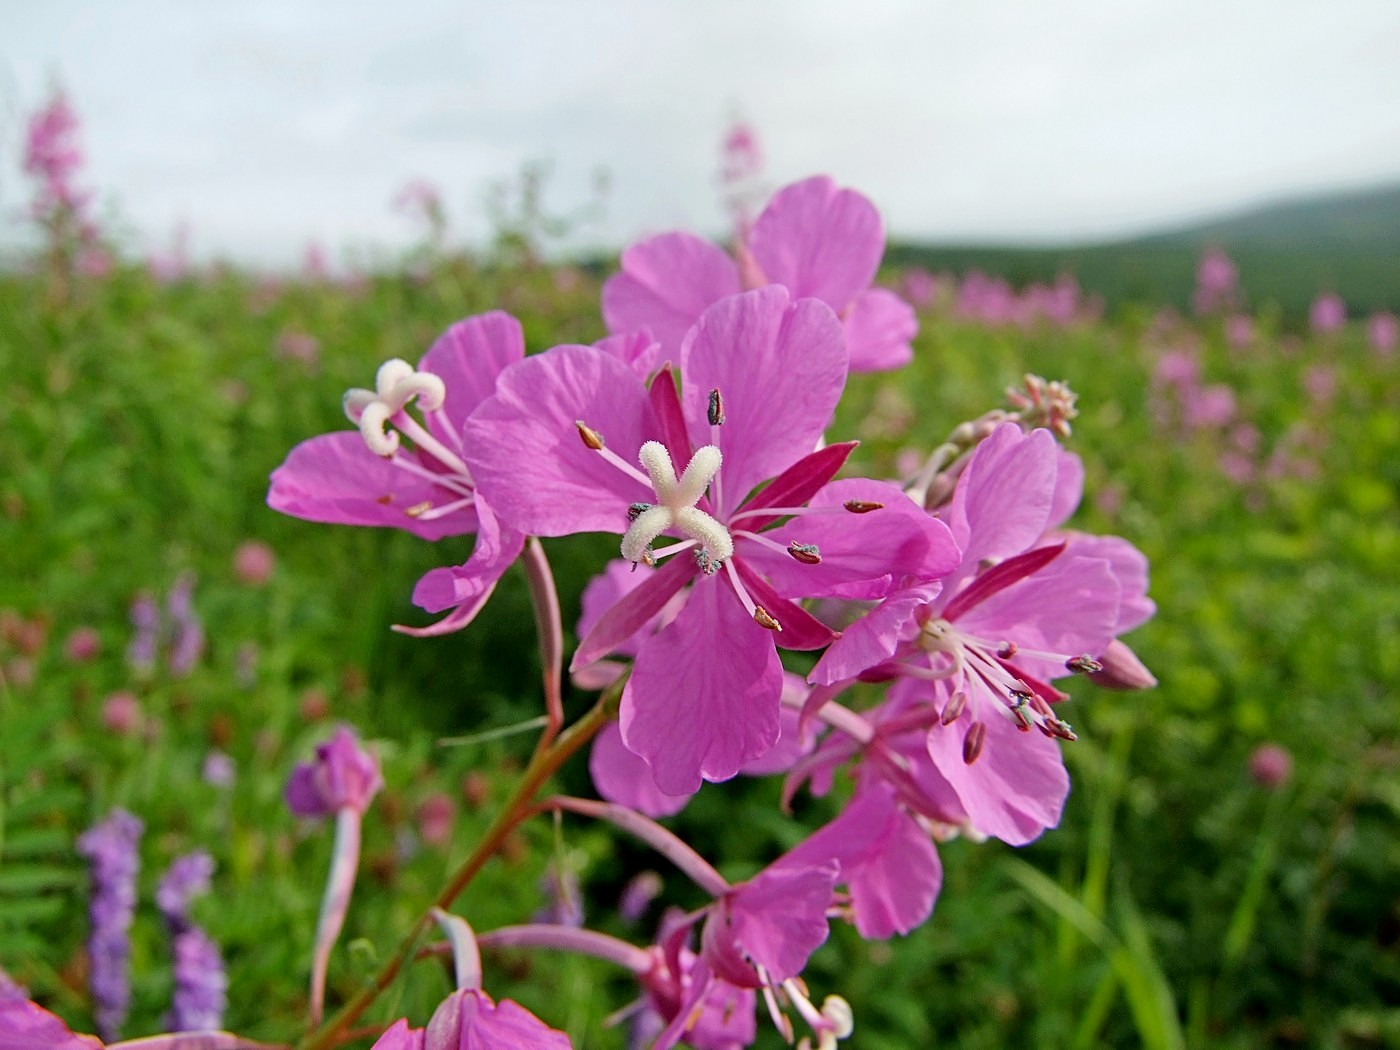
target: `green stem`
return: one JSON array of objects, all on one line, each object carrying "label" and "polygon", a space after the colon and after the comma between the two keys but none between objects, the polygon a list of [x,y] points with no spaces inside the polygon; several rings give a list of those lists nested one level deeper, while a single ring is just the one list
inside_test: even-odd
[{"label": "green stem", "polygon": [[367,986],[358,993],[332,1018],[298,1044],[298,1050],[329,1050],[344,1040],[346,1030],[358,1020],[378,995],[390,985],[413,956],[422,937],[433,924],[432,908],[448,909],[454,901],[491,858],[514,829],[534,812],[532,804],[540,791],[557,770],[615,716],[624,678],[609,689],[588,713],[557,737],[551,745],[537,752],[524,772],[514,792],[471,853],[457,870],[429,909],[425,910],[390,958]]}]

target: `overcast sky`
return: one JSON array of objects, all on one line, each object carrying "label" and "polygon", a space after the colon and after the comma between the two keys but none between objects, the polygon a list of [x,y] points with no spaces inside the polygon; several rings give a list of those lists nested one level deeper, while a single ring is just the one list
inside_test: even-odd
[{"label": "overcast sky", "polygon": [[125,220],[133,247],[162,243],[186,219],[196,251],[273,264],[296,260],[312,238],[330,247],[405,244],[413,227],[390,203],[407,181],[422,177],[441,187],[458,238],[484,236],[486,186],[536,159],[553,163],[547,198],[558,211],[583,204],[598,168],[612,175],[605,216],[579,240],[609,246],[677,225],[717,233],[725,227],[716,187],[718,139],[736,113],[760,132],[772,185],[824,171],[872,197],[895,236],[950,241],[1044,242],[1131,234],[1285,195],[1400,179],[1400,3],[1395,0],[910,0],[906,2],[715,0],[398,0],[393,5],[324,0],[0,0],[0,242],[15,240],[27,188],[18,169],[25,116],[61,81],[80,114],[89,165],[83,180]]}]

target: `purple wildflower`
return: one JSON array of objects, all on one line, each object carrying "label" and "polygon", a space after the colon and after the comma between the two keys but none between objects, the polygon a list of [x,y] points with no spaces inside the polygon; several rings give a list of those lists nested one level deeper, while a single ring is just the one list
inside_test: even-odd
[{"label": "purple wildflower", "polygon": [[176,1031],[212,1030],[220,1027],[227,1002],[227,980],[222,957],[217,945],[204,931],[190,920],[189,909],[192,899],[209,892],[214,863],[208,852],[197,851],[177,858],[160,881],[156,894],[156,902],[171,932],[175,987],[169,1026]]},{"label": "purple wildflower", "polygon": [[91,864],[93,892],[90,904],[91,929],[88,943],[90,959],[90,986],[94,998],[97,1027],[104,1040],[113,1041],[118,1037],[130,1006],[130,989],[127,970],[130,956],[129,932],[136,904],[136,877],[139,870],[138,844],[143,828],[142,822],[124,809],[114,809],[105,820],[94,826],[78,838],[77,849]]}]

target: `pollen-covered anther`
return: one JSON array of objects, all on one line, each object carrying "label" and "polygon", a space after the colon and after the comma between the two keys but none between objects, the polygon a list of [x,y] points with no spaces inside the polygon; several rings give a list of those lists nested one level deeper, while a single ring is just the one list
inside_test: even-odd
[{"label": "pollen-covered anther", "polygon": [[966,765],[972,765],[981,754],[984,746],[986,734],[986,724],[980,721],[974,721],[966,733],[963,743],[963,759]]},{"label": "pollen-covered anther", "polygon": [[603,437],[600,433],[586,425],[582,420],[576,420],[575,424],[585,446],[594,451],[600,451],[606,446]]},{"label": "pollen-covered anther", "polygon": [[1012,702],[1011,712],[1020,731],[1027,732],[1035,725],[1035,720],[1032,715],[1030,702],[1032,694],[1019,692],[1011,692]]},{"label": "pollen-covered anther", "polygon": [[968,697],[967,693],[961,689],[953,693],[953,694],[945,705],[940,717],[941,724],[946,726],[957,720],[966,708]]},{"label": "pollen-covered anther", "polygon": [[884,508],[884,504],[879,502],[854,499],[845,500],[843,505],[846,510],[852,513],[861,514],[872,512]]},{"label": "pollen-covered anther", "polygon": [[761,606],[756,606],[753,615],[754,621],[761,626],[771,631],[777,632],[781,632],[782,628],[780,622],[771,615]]},{"label": "pollen-covered anther", "polygon": [[804,564],[813,565],[820,564],[822,559],[817,545],[800,543],[792,540],[787,549],[789,554],[796,560]]},{"label": "pollen-covered anther", "polygon": [[411,518],[417,518],[433,508],[433,504],[429,499],[405,508],[404,513]]},{"label": "pollen-covered anther", "polygon": [[725,421],[725,416],[722,396],[718,388],[709,390],[707,406],[707,418],[710,426],[721,426]]},{"label": "pollen-covered anther", "polygon": [[1052,731],[1055,736],[1070,742],[1077,741],[1077,735],[1073,730],[1070,724],[1060,719],[1052,719],[1048,723]]},{"label": "pollen-covered anther", "polygon": [[627,516],[629,522],[635,522],[641,514],[652,508],[652,504],[638,501],[631,504],[628,509]]},{"label": "pollen-covered anther", "polygon": [[1075,674],[1090,674],[1099,672],[1103,670],[1103,664],[1099,661],[1092,658],[1087,654],[1066,659],[1065,667]]}]

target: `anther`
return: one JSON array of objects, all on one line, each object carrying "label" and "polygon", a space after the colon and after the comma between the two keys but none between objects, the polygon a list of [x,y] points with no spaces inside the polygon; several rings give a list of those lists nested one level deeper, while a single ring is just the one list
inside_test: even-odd
[{"label": "anther", "polygon": [[974,763],[981,753],[984,745],[986,733],[986,724],[980,721],[975,721],[969,728],[965,736],[963,744],[963,757],[965,764],[970,765]]},{"label": "anther", "polygon": [[780,632],[782,629],[781,624],[773,617],[761,606],[756,606],[753,615],[754,620],[761,626],[771,631]]},{"label": "anther", "polygon": [[1068,659],[1065,665],[1067,669],[1076,674],[1090,674],[1099,672],[1103,670],[1103,664],[1086,654],[1085,654]]},{"label": "anther", "polygon": [[792,540],[787,549],[789,554],[796,560],[804,564],[812,565],[819,564],[822,559],[817,545],[800,543]]},{"label": "anther", "polygon": [[696,547],[694,554],[696,564],[704,575],[711,576],[717,572],[723,563],[715,558],[703,547]]},{"label": "anther", "polygon": [[433,504],[430,500],[425,500],[421,502],[405,509],[404,513],[408,516],[413,518],[417,518],[432,508]]},{"label": "anther", "polygon": [[1012,691],[1013,704],[1011,711],[1016,720],[1018,729],[1023,732],[1029,731],[1035,723],[1030,713],[1030,694]]},{"label": "anther", "polygon": [[997,650],[996,655],[1003,660],[1008,660],[1014,657],[1018,653],[1019,649],[1016,643],[1009,641],[1005,641]]},{"label": "anther", "polygon": [[584,444],[591,450],[600,451],[606,446],[601,434],[589,427],[581,420],[576,420],[575,425]]},{"label": "anther", "polygon": [[846,510],[852,513],[861,514],[867,513],[884,508],[884,504],[879,502],[851,499],[844,501],[843,505]]},{"label": "anther", "polygon": [[629,522],[635,522],[639,516],[651,508],[654,505],[644,502],[634,502],[628,507],[627,516]]},{"label": "anther", "polygon": [[1054,719],[1050,724],[1056,736],[1067,741],[1076,741],[1077,737],[1070,724],[1062,720]]},{"label": "anther", "polygon": [[707,413],[708,421],[711,426],[718,426],[726,422],[722,397],[717,387],[709,391]]},{"label": "anther", "polygon": [[943,709],[940,720],[942,725],[946,726],[957,720],[966,707],[968,697],[965,691],[960,690],[953,693]]}]

